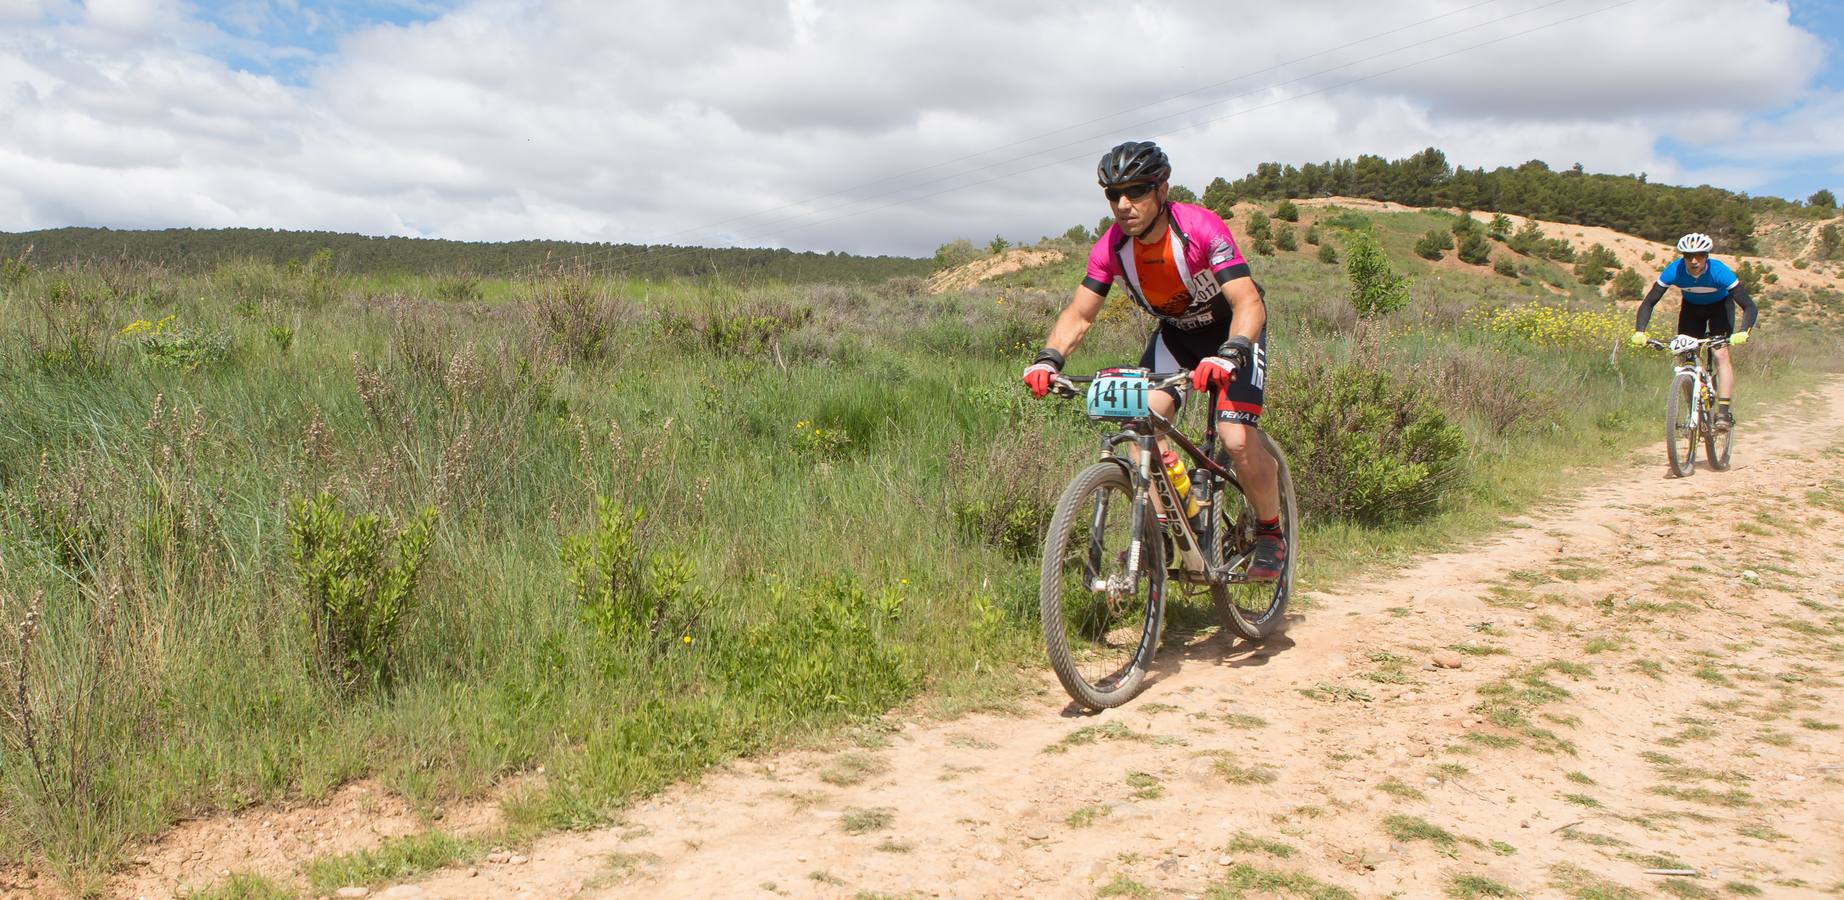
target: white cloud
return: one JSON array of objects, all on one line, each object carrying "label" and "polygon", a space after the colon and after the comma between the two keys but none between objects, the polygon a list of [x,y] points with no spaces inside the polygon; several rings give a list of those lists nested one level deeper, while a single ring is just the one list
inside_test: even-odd
[{"label": "white cloud", "polygon": [[[1046,0],[916,3],[609,4],[598,0],[473,0],[421,24],[376,26],[348,34],[294,84],[236,69],[219,58],[274,59],[292,52],[232,37],[175,0],[91,0],[81,13],[51,0],[0,0],[0,18],[30,23],[0,33],[0,190],[0,227],[246,225],[497,239],[543,236],[595,240],[762,243],[920,254],[953,237],[1031,239],[1104,214],[1088,174],[1102,150],[1127,136],[1162,135],[1187,186],[1245,172],[1262,160],[1313,161],[1373,152],[1396,157],[1433,144],[1467,166],[1514,164],[1533,158],[1667,180],[1699,171],[1658,151],[1660,137],[1759,153],[1760,167],[1722,173],[1739,189],[1767,177],[1768,166],[1828,155],[1838,143],[1838,98],[1805,94],[1825,54],[1818,39],[1789,25],[1785,5],[1765,0],[1650,0],[1526,34],[1533,26],[1600,9],[1613,0],[1513,0],[1457,7],[1451,0],[1404,0],[1384,19],[1353,0],[1311,0],[1249,12],[1208,0],[1071,4]],[[280,12],[273,3],[229,4],[225,27],[248,34]],[[1497,37],[1488,47],[1435,58]]]}]

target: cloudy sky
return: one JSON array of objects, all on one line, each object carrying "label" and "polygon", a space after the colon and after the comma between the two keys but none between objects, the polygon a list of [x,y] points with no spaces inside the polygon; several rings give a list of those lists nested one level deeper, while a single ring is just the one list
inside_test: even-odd
[{"label": "cloudy sky", "polygon": [[86,224],[122,228],[252,226],[488,240],[528,238],[801,248],[924,255],[952,238],[1034,240],[1107,212],[1092,182],[1095,158],[1118,140],[1154,137],[1173,155],[1176,181],[1200,190],[1214,176],[1238,177],[1263,160],[1303,162],[1373,153],[1396,157],[1437,145],[1457,164],[1495,166],[1532,160],[1801,199],[1822,186],[1844,194],[1844,0],[1216,0],[941,0],[885,3],[789,0],[0,0],[0,231]]}]

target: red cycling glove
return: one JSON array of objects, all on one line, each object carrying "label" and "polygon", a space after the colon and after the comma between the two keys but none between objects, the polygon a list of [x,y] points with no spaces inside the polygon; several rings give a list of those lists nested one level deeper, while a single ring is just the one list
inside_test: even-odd
[{"label": "red cycling glove", "polygon": [[1024,384],[1030,389],[1034,396],[1041,399],[1048,393],[1065,360],[1062,354],[1045,347],[1037,356],[1032,365],[1025,370],[1022,377]]}]

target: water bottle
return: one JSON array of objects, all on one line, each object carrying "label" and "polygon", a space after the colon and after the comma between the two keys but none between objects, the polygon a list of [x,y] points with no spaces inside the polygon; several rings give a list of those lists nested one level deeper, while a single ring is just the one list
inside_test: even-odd
[{"label": "water bottle", "polygon": [[1167,475],[1185,508],[1185,517],[1194,518],[1198,510],[1198,505],[1190,492],[1190,478],[1176,451],[1164,451],[1162,459]]}]

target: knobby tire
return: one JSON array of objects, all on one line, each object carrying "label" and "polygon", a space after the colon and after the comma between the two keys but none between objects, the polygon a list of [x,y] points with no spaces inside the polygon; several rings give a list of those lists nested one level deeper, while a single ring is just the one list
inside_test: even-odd
[{"label": "knobby tire", "polygon": [[1670,389],[1667,400],[1666,430],[1667,448],[1672,472],[1678,477],[1687,477],[1693,474],[1698,434],[1688,426],[1688,419],[1694,409],[1695,377],[1687,371],[1677,375]]},{"label": "knobby tire", "polygon": [[[1141,691],[1159,642],[1163,615],[1166,568],[1162,541],[1155,532],[1150,504],[1146,506],[1137,587],[1130,596],[1111,597],[1090,587],[1097,578],[1130,579],[1125,567],[1132,530],[1133,487],[1127,472],[1117,463],[1101,462],[1079,473],[1061,496],[1046,534],[1040,580],[1040,612],[1048,655],[1054,671],[1073,700],[1094,711],[1127,703]],[[1100,543],[1093,541],[1096,519],[1103,518]]]}]

